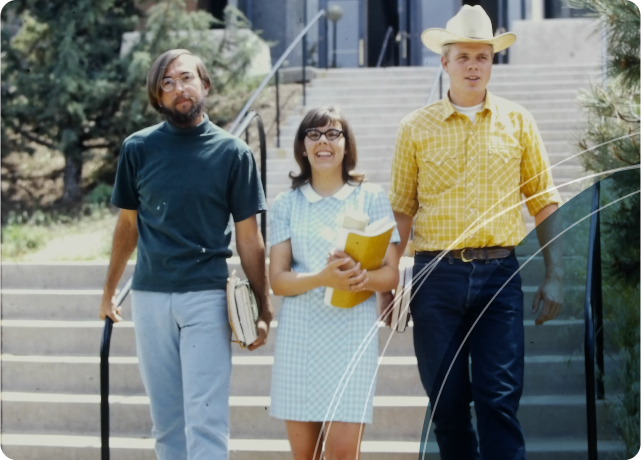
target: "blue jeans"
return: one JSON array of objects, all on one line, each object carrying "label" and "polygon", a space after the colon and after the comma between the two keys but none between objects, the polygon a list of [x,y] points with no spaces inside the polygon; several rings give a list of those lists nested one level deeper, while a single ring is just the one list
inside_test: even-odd
[{"label": "blue jeans", "polygon": [[230,327],[228,321],[225,290],[210,290],[205,291],[182,293],[165,293],[141,291],[132,291],[132,307],[139,364],[142,380],[150,400],[150,409],[153,425],[152,434],[156,441],[155,449],[158,460],[228,460],[229,416],[229,393],[231,369]]},{"label": "blue jeans", "polygon": [[[419,288],[420,280],[414,280],[415,296],[411,303],[411,312],[414,323],[414,344],[422,383],[430,399],[434,429],[442,460],[525,460],[525,445],[523,433],[516,416],[522,391],[524,362],[523,301],[520,275],[516,275],[500,292],[485,311],[481,313],[507,280],[518,268],[518,262],[514,254],[504,259],[466,262],[445,256]],[[435,257],[417,255],[415,259],[414,276]],[[471,421],[470,404],[473,400],[477,419],[478,441]],[[471,381],[469,369],[469,357],[471,357]]]}]

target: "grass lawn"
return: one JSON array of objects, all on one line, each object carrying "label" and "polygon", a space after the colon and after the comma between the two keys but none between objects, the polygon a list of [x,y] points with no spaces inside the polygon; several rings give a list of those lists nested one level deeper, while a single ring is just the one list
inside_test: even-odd
[{"label": "grass lawn", "polygon": [[112,236],[118,215],[105,207],[94,209],[87,215],[72,218],[65,216],[55,219],[36,214],[26,222],[10,222],[2,227],[2,238],[1,253],[3,262],[32,262],[67,261],[109,260]]}]

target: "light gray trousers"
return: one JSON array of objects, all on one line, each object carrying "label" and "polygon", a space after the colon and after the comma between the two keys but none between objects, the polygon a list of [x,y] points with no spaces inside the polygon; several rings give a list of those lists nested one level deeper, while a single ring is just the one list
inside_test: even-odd
[{"label": "light gray trousers", "polygon": [[211,290],[184,293],[165,293],[142,291],[132,291],[132,306],[140,371],[145,388],[150,399],[150,411],[153,424],[152,434],[156,441],[155,451],[159,460],[228,460],[229,419],[229,402],[231,366],[230,327],[228,321],[225,290]]}]

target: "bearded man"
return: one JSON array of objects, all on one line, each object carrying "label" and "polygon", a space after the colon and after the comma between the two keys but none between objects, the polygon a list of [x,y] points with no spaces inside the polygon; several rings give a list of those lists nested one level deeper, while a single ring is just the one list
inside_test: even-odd
[{"label": "bearded man", "polygon": [[149,103],[168,120],[135,133],[123,141],[111,203],[121,209],[114,233],[111,257],[99,315],[102,320],[107,316],[116,322],[121,321],[121,309],[113,304],[112,298],[130,255],[138,247],[137,261],[132,288],[132,306],[140,373],[149,398],[156,454],[159,460],[216,460],[228,458],[229,416],[229,392],[231,368],[230,327],[228,321],[225,290],[228,273],[226,258],[230,257],[231,216],[234,220],[237,250],[244,270],[259,302],[258,339],[248,347],[252,350],[264,345],[273,313],[265,271],[265,249],[255,215],[267,208],[253,155],[246,144],[213,124],[204,111],[211,80],[202,60],[187,50],[175,48],[156,58],[147,76]]}]

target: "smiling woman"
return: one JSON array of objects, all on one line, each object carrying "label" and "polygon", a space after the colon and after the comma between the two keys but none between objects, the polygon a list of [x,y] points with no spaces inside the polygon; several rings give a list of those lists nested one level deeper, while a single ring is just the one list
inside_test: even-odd
[{"label": "smiling woman", "polygon": [[[368,272],[344,252],[336,251],[338,231],[346,214],[356,212],[366,215],[371,223],[382,218],[394,219],[385,191],[380,186],[364,182],[364,176],[353,173],[357,159],[356,143],[350,125],[337,108],[327,107],[311,111],[306,115],[298,129],[294,145],[295,158],[301,169],[300,175],[290,174],[293,190],[279,195],[275,200],[270,213],[270,280],[274,294],[284,296],[279,316],[279,332],[276,344],[272,381],[270,415],[285,420],[294,458],[322,459],[321,441],[326,441],[327,458],[359,458],[359,447],[365,423],[371,423],[378,341],[363,342],[372,327],[376,328],[377,316],[374,296],[351,308],[345,309],[324,305],[325,287],[352,292],[389,290],[396,286],[398,278],[396,251],[390,251],[382,267]],[[391,243],[396,243],[400,238],[395,230]],[[360,360],[354,365],[352,357],[360,354]],[[331,433],[324,421],[331,422]]]}]

